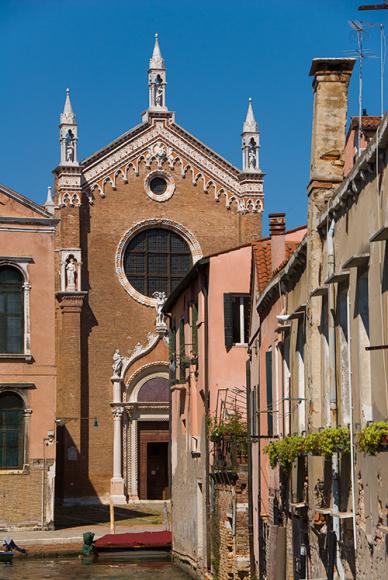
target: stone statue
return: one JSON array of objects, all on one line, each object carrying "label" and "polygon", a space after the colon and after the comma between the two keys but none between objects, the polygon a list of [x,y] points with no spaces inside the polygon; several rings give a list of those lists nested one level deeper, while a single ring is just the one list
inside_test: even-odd
[{"label": "stone statue", "polygon": [[163,88],[161,83],[156,86],[155,101],[156,106],[163,106]]},{"label": "stone statue", "polygon": [[155,299],[156,303],[155,302],[156,316],[156,325],[157,329],[165,329],[166,327],[165,318],[162,310],[167,298],[164,291],[161,292],[157,291],[152,294]]},{"label": "stone statue", "polygon": [[123,358],[120,354],[118,349],[116,349],[113,355],[113,362],[112,366],[113,372],[113,376],[118,377],[120,377],[123,364]]},{"label": "stone statue", "polygon": [[65,148],[66,161],[69,162],[73,162],[74,160],[74,146],[73,133],[69,130],[66,135]]},{"label": "stone statue", "polygon": [[248,154],[248,167],[252,169],[255,169],[256,167],[256,155],[254,146],[250,146]]},{"label": "stone statue", "polygon": [[77,290],[76,289],[76,272],[77,274],[76,262],[74,258],[70,257],[68,262],[66,266],[66,290],[73,291]]}]

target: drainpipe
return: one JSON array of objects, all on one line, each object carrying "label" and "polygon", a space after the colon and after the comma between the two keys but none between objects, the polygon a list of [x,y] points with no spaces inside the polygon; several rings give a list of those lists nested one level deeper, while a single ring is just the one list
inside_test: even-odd
[{"label": "drainpipe", "polygon": [[[334,285],[330,283],[328,294],[328,310],[329,366],[330,408],[330,422],[332,427],[336,427],[338,422],[337,407],[336,374],[335,343],[335,294]],[[341,580],[345,579],[345,573],[342,564],[339,545],[340,535],[340,521],[338,517],[334,517],[335,513],[339,512],[339,456],[336,451],[332,456],[332,484],[333,506],[333,528],[336,538],[336,564],[338,575]],[[327,269],[328,277],[334,274],[335,263],[334,248],[334,238],[335,222],[333,218],[331,222],[327,235]]]},{"label": "drainpipe", "polygon": [[251,392],[250,369],[251,355],[249,352],[249,357],[246,362],[246,389],[248,424],[247,423],[248,433],[248,533],[249,543],[250,565],[250,570],[251,578],[256,577],[254,550],[253,525],[253,494],[252,485],[253,481],[252,464],[252,435],[254,435],[251,428],[252,424],[253,414],[256,410],[252,409],[251,400]]},{"label": "drainpipe", "polygon": [[209,339],[208,316],[208,277],[204,273],[204,283],[203,287],[204,299],[204,368],[205,390],[205,474],[205,496],[206,508],[205,510],[207,526],[206,541],[206,565],[208,570],[210,570],[211,560],[211,540],[209,531],[210,513],[210,474],[209,461],[210,457],[209,450],[209,443],[208,422],[210,402],[209,382],[209,368],[208,351]]}]

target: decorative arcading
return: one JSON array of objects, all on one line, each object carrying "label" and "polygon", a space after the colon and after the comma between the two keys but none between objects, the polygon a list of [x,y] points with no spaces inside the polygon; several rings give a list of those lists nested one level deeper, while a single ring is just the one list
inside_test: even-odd
[{"label": "decorative arcading", "polygon": [[[187,141],[172,132],[171,125],[168,130],[162,122],[158,122],[144,134],[138,137],[134,137],[131,141],[103,159],[84,171],[85,184],[84,191],[90,203],[94,202],[96,192],[102,198],[106,196],[105,187],[108,183],[115,191],[118,178],[127,184],[130,171],[139,176],[142,163],[145,168],[150,170],[155,162],[159,171],[166,165],[172,170],[179,169],[182,177],[191,179],[193,186],[201,185],[205,193],[213,193],[216,202],[224,200],[226,209],[231,209],[234,205],[239,212],[263,212],[263,189],[261,179],[253,180],[248,183],[240,184],[236,175],[218,164],[215,154],[213,159],[197,150]],[[197,169],[197,165],[203,169]]]}]

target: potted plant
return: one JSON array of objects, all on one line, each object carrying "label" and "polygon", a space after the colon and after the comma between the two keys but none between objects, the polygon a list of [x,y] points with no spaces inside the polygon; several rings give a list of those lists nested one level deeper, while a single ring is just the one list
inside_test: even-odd
[{"label": "potted plant", "polygon": [[368,455],[376,455],[380,451],[388,447],[388,421],[381,421],[372,423],[363,429],[358,436],[357,443],[359,449]]}]

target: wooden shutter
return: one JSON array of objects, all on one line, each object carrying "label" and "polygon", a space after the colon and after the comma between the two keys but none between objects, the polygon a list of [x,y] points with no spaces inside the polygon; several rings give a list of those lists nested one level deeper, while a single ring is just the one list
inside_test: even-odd
[{"label": "wooden shutter", "polygon": [[176,331],[175,327],[169,330],[169,375],[170,385],[176,384]]},{"label": "wooden shutter", "polygon": [[180,365],[180,381],[181,383],[185,382],[186,378],[185,367],[185,343],[184,320],[182,319],[180,320],[179,335],[179,343]]},{"label": "wooden shutter", "polygon": [[272,351],[266,351],[266,382],[267,404],[267,413],[268,435],[273,437],[273,407],[272,384]]},{"label": "wooden shutter", "polygon": [[233,328],[232,305],[232,300],[233,294],[224,294],[224,323],[225,345],[226,349],[228,350],[232,347],[233,343]]},{"label": "wooden shutter", "polygon": [[192,356],[197,358],[198,354],[198,332],[197,328],[198,316],[198,308],[196,303],[193,303],[192,306]]}]

